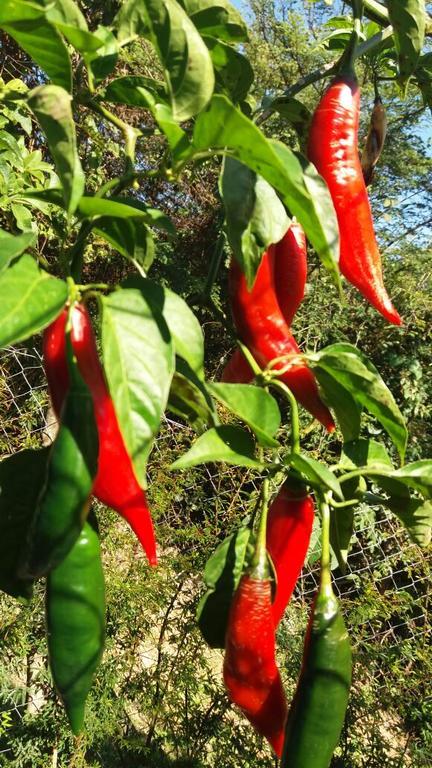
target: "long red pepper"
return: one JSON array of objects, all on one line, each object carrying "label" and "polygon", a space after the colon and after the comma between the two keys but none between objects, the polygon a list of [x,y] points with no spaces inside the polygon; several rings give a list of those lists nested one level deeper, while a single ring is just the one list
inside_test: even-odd
[{"label": "long red pepper", "polygon": [[340,269],[345,276],[386,319],[395,324],[401,324],[401,319],[384,288],[380,255],[374,231],[371,210],[358,153],[358,131],[360,100],[359,86],[354,76],[348,73],[339,75],[334,79],[324,94],[313,116],[309,134],[308,155],[328,185],[337,216],[340,236]]},{"label": "long red pepper", "polygon": [[274,281],[277,299],[281,310],[287,324],[290,328],[297,311],[304,297],[307,275],[307,249],[305,233],[299,222],[293,220],[282,240],[275,245],[274,272]]},{"label": "long red pepper", "polygon": [[[300,350],[283,316],[278,303],[274,287],[273,270],[274,246],[271,246],[263,255],[252,290],[248,290],[245,277],[236,261],[232,259],[229,277],[229,287],[233,317],[239,335],[261,367],[266,367],[273,359],[281,357],[286,359],[275,364],[275,369],[283,369],[292,358],[300,354]],[[304,362],[297,361],[279,377],[290,389],[298,401],[330,431],[334,431],[334,423],[330,412],[320,398],[316,382],[312,372]]]},{"label": "long red pepper", "polygon": [[267,550],[272,560],[276,572],[277,584],[275,597],[272,607],[272,611],[275,627],[277,627],[289,602],[304,563],[308,549],[314,520],[314,505],[312,499],[301,484],[295,485],[286,480],[269,509],[267,525]]},{"label": "long red pepper", "polygon": [[[293,220],[282,240],[274,246],[274,284],[277,300],[287,325],[291,326],[293,319],[304,296],[307,274],[307,250],[305,233],[299,222]],[[249,383],[253,377],[253,373],[242,352],[236,349],[225,366],[221,378],[222,382],[235,383]]]},{"label": "long red pepper", "polygon": [[[113,404],[99,359],[95,340],[89,315],[84,305],[76,304],[71,313],[71,339],[73,348],[81,374],[92,395],[99,440],[98,470],[92,492],[100,501],[118,512],[129,524],[137,536],[145,551],[151,565],[156,565],[157,560],[155,539],[151,517],[145,493],[138,483],[133,466],[122,436]],[[69,385],[69,380],[66,355],[66,339],[65,332],[68,312],[66,308],[60,315],[44,332],[43,343],[44,363],[52,401],[55,412],[59,416]]]},{"label": "long red pepper", "polygon": [[271,585],[265,551],[259,545],[260,549],[258,562],[249,569],[242,577],[231,604],[227,628],[223,672],[225,685],[231,701],[239,706],[254,728],[269,741],[279,758],[282,752],[285,722],[287,715],[287,703],[279,671],[275,657],[275,630],[272,613],[271,596]]}]

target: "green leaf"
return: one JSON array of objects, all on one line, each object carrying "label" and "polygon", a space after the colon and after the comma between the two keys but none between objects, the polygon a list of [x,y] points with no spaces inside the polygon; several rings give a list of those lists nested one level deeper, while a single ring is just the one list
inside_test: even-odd
[{"label": "green leaf", "polygon": [[169,101],[169,96],[164,83],[144,76],[125,76],[112,80],[100,94],[100,98],[109,102],[118,103],[130,106],[144,108],[152,109],[157,102]]},{"label": "green leaf", "polygon": [[45,14],[47,19],[51,22],[63,24],[84,31],[88,30],[88,26],[85,18],[78,6],[73,0],[44,0],[46,7]]},{"label": "green leaf", "polygon": [[174,343],[175,353],[184,359],[199,378],[204,378],[204,340],[202,330],[199,322],[187,303],[177,294],[165,288],[165,298],[163,310],[163,314],[169,328]]},{"label": "green leaf", "polygon": [[145,293],[135,288],[122,288],[102,298],[102,343],[104,367],[123,437],[134,464],[138,479],[143,483],[147,460],[167,402],[172,376],[174,372],[174,353],[169,330],[162,314],[164,298],[163,289],[150,282]]},{"label": "green leaf", "polygon": [[176,233],[172,223],[168,217],[160,211],[135,202],[128,198],[113,198],[107,199],[95,197],[88,197],[84,196],[79,200],[78,207],[78,212],[83,218],[104,217],[112,217],[120,219],[142,219],[150,226],[157,226],[172,234]]},{"label": "green leaf", "polygon": [[310,357],[310,365],[318,377],[320,369],[325,371],[350,393],[357,403],[365,408],[376,417],[393,441],[402,459],[405,453],[408,434],[405,421],[390,391],[369,359],[353,346],[345,343],[337,343],[326,348]]},{"label": "green leaf", "polygon": [[97,224],[93,231],[108,242],[120,253],[134,263],[142,266],[144,270],[148,270],[153,262],[154,254],[154,244],[151,232],[144,222],[128,218],[124,219],[107,216],[98,219]]},{"label": "green leaf", "polygon": [[179,126],[175,120],[170,106],[166,104],[156,104],[152,111],[153,116],[157,123],[159,128],[166,137],[171,151],[177,162],[188,157],[191,150],[191,145],[187,133]]},{"label": "green leaf", "polygon": [[140,216],[140,212],[145,214],[145,220],[148,225],[162,231],[171,237],[176,236],[176,227],[170,218],[160,210],[150,207],[139,199],[133,197],[125,196],[118,197],[113,195],[108,202],[116,202],[133,208],[138,211],[138,216]]},{"label": "green leaf", "polygon": [[23,253],[26,249],[34,244],[36,237],[33,232],[24,232],[19,235],[12,235],[0,229],[0,273],[9,265],[12,260]]},{"label": "green leaf", "polygon": [[386,470],[393,470],[393,465],[390,457],[384,445],[381,443],[371,439],[362,438],[345,443],[342,450],[340,461],[340,467],[349,471],[364,466],[377,469],[382,467]]},{"label": "green leaf", "polygon": [[46,467],[49,449],[44,448],[40,450],[24,450],[5,459],[0,464],[0,589],[12,596],[28,599],[31,595],[32,589],[32,582],[21,578],[17,575],[21,560],[21,553],[23,545],[26,541],[32,518],[40,492],[45,481]]},{"label": "green leaf", "polygon": [[283,201],[304,228],[307,237],[314,247],[324,264],[329,269],[337,283],[340,281],[337,265],[339,256],[338,226],[332,201],[326,186],[311,165],[303,161],[307,172],[306,176],[297,156],[288,147],[277,141],[266,139],[262,132],[223,95],[215,94],[208,107],[197,117],[193,135],[193,144],[197,152],[202,152],[211,148],[220,150],[234,156],[262,177],[279,192]]},{"label": "green leaf", "polygon": [[68,292],[66,283],[48,274],[39,268],[35,260],[30,255],[24,255],[19,260],[0,275],[0,304],[1,312],[0,335],[0,348],[19,342],[40,331],[55,319],[67,301]]},{"label": "green leaf", "polygon": [[203,37],[205,43],[209,49],[216,77],[216,83],[219,90],[227,94],[234,103],[242,102],[246,97],[254,79],[254,73],[251,65],[248,59],[241,53],[231,46],[212,37]]},{"label": "green leaf", "polygon": [[344,441],[347,442],[354,440],[359,437],[361,425],[361,413],[362,409],[350,393],[325,371],[320,369],[316,369],[315,374],[321,388],[324,401],[333,411],[336,417],[337,423],[342,433]]},{"label": "green leaf", "polygon": [[310,122],[311,118],[311,114],[308,108],[300,101],[294,97],[287,97],[283,96],[272,99],[268,105],[264,102],[263,107],[272,111],[276,111],[286,120],[291,123],[300,136],[304,136],[306,129]]},{"label": "green leaf", "polygon": [[31,213],[27,207],[19,203],[11,203],[11,211],[15,219],[17,228],[26,233],[30,231],[33,232],[32,219]]},{"label": "green leaf", "polygon": [[97,50],[89,51],[84,54],[84,59],[89,72],[90,79],[96,84],[110,75],[116,66],[119,50],[118,42],[111,30],[101,25],[93,32],[93,36],[101,41],[101,46]]},{"label": "green leaf", "polygon": [[97,51],[101,50],[104,45],[104,42],[97,35],[86,30],[61,23],[54,22],[54,25],[58,30],[78,52],[84,55],[87,54],[93,54]]},{"label": "green leaf", "polygon": [[179,0],[201,35],[210,35],[222,40],[238,42],[248,40],[247,27],[240,14],[234,6],[226,0]]},{"label": "green leaf", "polygon": [[398,517],[405,527],[412,541],[421,547],[428,547],[432,539],[432,501],[415,498],[411,498],[408,500],[394,497],[388,500],[387,504],[394,514]]},{"label": "green leaf", "polygon": [[225,425],[210,429],[200,436],[186,453],[171,465],[172,470],[187,468],[208,462],[216,462],[220,461],[237,466],[260,468],[261,464],[255,459],[255,445],[251,435],[240,427]]},{"label": "green leaf", "polygon": [[346,565],[352,536],[354,527],[354,514],[353,507],[346,507],[337,509],[331,508],[330,517],[330,544],[342,573],[346,573]]},{"label": "green leaf", "polygon": [[212,401],[209,392],[206,398],[202,391],[204,383],[200,381],[198,386],[196,380],[193,380],[183,372],[176,371],[172,379],[168,402],[168,409],[188,422],[198,434],[201,434],[205,429],[216,425],[214,407],[209,407],[208,400]]},{"label": "green leaf", "polygon": [[198,604],[196,616],[199,627],[204,638],[211,648],[224,648],[226,629],[230,607],[234,593],[238,586],[242,574],[247,553],[248,545],[253,534],[249,527],[242,526],[227,537],[218,547],[208,560],[205,567],[204,578],[208,590],[203,596]]},{"label": "green leaf", "polygon": [[326,466],[304,454],[297,454],[291,453],[286,458],[287,463],[303,475],[305,479],[310,481],[313,486],[323,487],[333,492],[335,496],[342,500],[344,499],[339,482],[335,476]]},{"label": "green leaf", "polygon": [[23,0],[2,0],[0,7],[0,27],[15,40],[49,77],[53,83],[70,91],[72,86],[72,72],[69,54],[66,46],[55,27],[44,18],[44,9],[32,6]]},{"label": "green leaf", "polygon": [[30,94],[28,100],[29,106],[35,115],[47,139],[50,151],[54,161],[58,175],[62,185],[66,209],[69,215],[73,214],[83,193],[85,181],[83,172],[78,154],[74,120],[71,107],[71,98],[68,93],[57,85],[48,85],[35,88]]},{"label": "green leaf", "polygon": [[401,85],[404,90],[408,81],[416,68],[424,43],[426,14],[424,0],[388,0],[387,5],[390,21],[393,28],[393,33],[396,50],[398,55],[399,79]]},{"label": "green leaf", "polygon": [[202,110],[211,97],[214,85],[214,74],[210,54],[192,21],[188,17],[176,0],[126,0],[114,21],[120,42],[137,34],[142,35],[150,40],[158,54],[164,73],[170,96],[174,120],[179,121],[187,120]]},{"label": "green leaf", "polygon": [[399,469],[393,472],[392,477],[393,478],[407,485],[420,491],[424,491],[424,489],[432,489],[432,460],[424,459],[403,466]]},{"label": "green leaf", "polygon": [[208,383],[208,388],[215,398],[242,420],[252,429],[261,445],[269,447],[278,447],[279,443],[273,437],[280,427],[281,417],[277,402],[270,394],[263,389],[252,385],[243,384]]},{"label": "green leaf", "polygon": [[223,165],[220,188],[224,204],[228,239],[235,256],[242,268],[251,289],[264,251],[271,243],[279,242],[287,230],[290,222],[283,205],[272,187],[247,166],[230,157],[225,157]]}]

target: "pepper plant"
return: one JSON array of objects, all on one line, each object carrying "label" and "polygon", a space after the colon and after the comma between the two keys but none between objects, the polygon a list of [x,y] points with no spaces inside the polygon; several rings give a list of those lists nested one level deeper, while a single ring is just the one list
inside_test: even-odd
[{"label": "pepper plant", "polygon": [[[45,365],[51,398],[61,426],[51,447],[18,452],[0,462],[0,588],[17,599],[30,601],[34,580],[47,575],[46,605],[50,667],[74,734],[83,729],[86,697],[103,650],[105,618],[103,581],[92,495],[124,516],[139,539],[152,566],[157,564],[154,533],[146,496],[146,466],[165,411],[174,413],[198,432],[192,446],[171,465],[174,473],[209,461],[253,469],[262,488],[255,514],[226,538],[208,562],[204,576],[207,588],[196,613],[204,638],[213,647],[226,647],[225,682],[230,698],[291,768],[327,768],[342,728],[351,676],[351,651],[340,608],[331,588],[330,550],[344,570],[355,523],[356,506],[372,498],[392,510],[419,546],[430,544],[432,521],[432,459],[405,464],[408,433],[400,408],[376,368],[358,347],[340,341],[318,351],[299,350],[289,326],[303,296],[306,276],[306,238],[333,280],[335,296],[342,295],[341,271],[391,323],[401,321],[385,292],[368,199],[357,151],[359,89],[353,78],[357,59],[373,60],[375,84],[390,77],[401,97],[409,87],[421,90],[425,108],[431,105],[431,53],[423,53],[424,36],[431,28],[422,2],[352,2],[353,19],[331,39],[343,54],[323,68],[309,73],[287,90],[255,105],[251,96],[254,72],[243,50],[249,31],[238,11],[225,0],[125,0],[107,24],[92,30],[75,0],[5,0],[0,7],[0,28],[34,61],[39,85],[31,88],[17,79],[0,83],[2,196],[0,200],[4,228],[0,233],[0,343],[3,348],[43,332]],[[148,205],[143,191],[150,182],[182,188],[182,181],[205,163],[218,173],[222,224],[204,292],[185,300],[171,287],[152,279],[152,266],[165,242],[175,242],[176,229],[166,210]],[[321,582],[311,615],[298,687],[288,714],[274,649],[276,629],[304,561],[312,528],[314,506],[322,528]],[[102,133],[108,124],[120,132],[121,171],[98,187],[84,174],[77,127],[85,114]],[[205,379],[203,332],[194,310],[205,303],[239,345],[222,383]],[[88,279],[88,253],[98,237],[125,258],[129,274],[119,285]],[[304,429],[299,418],[299,403],[340,439],[341,451],[330,467],[304,449],[306,434],[323,427],[314,421]],[[122,53],[142,39],[158,60],[160,78],[119,72]],[[225,243],[230,252],[229,290],[232,314],[212,301],[212,285],[222,269]],[[310,115],[298,97],[306,87],[330,76],[333,80],[313,118],[307,147]],[[297,132],[292,147],[265,135],[266,119],[276,111]],[[59,245],[56,263],[46,262],[40,242],[48,220],[53,223]],[[376,419],[388,437],[387,444],[364,436],[363,415]],[[25,146],[31,130],[52,161]],[[362,13],[376,24],[374,34],[363,34]],[[158,140],[159,151],[149,157],[146,141]],[[281,416],[281,401],[288,406],[288,432]],[[289,241],[296,227],[301,231],[293,252]],[[100,359],[93,335],[90,313],[101,345]],[[128,122],[128,107],[141,119]]]}]

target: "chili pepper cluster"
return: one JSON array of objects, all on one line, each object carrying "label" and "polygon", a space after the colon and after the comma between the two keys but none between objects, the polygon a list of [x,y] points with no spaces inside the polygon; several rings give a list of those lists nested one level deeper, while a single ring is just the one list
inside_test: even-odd
[{"label": "chili pepper cluster", "polygon": [[[328,511],[320,499],[323,535],[320,587],[314,599],[305,638],[302,665],[296,691],[289,709],[276,659],[275,633],[292,594],[307,554],[314,518],[314,504],[306,488],[287,478],[267,512],[263,509],[253,563],[246,568],[233,595],[226,625],[223,675],[228,696],[240,709],[258,732],[270,743],[284,768],[328,768],[343,727],[351,678],[351,648],[341,612],[331,586],[328,547],[323,529],[328,528]],[[307,154],[327,183],[335,209],[339,228],[341,272],[389,322],[400,324],[401,320],[384,287],[381,264],[366,187],[371,180],[385,138],[385,115],[380,99],[376,100],[363,159],[360,163],[357,141],[360,93],[353,71],[341,71],[325,92],[312,117]],[[265,252],[250,291],[238,263],[232,258],[229,275],[229,288],[233,320],[239,337],[261,368],[274,371],[304,407],[330,431],[334,429],[332,415],[322,400],[314,376],[301,356],[290,326],[304,295],[307,267],[306,239],[300,225],[294,219],[285,236]],[[221,380],[234,383],[247,383],[255,376],[242,352],[237,349],[224,369]],[[272,596],[269,560],[272,565],[276,587]],[[263,548],[262,528],[266,530],[266,553]]]}]

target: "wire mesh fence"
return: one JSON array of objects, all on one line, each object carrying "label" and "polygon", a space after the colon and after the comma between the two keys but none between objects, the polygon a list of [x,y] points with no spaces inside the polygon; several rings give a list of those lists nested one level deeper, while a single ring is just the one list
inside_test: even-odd
[{"label": "wire mesh fence", "polygon": [[[431,590],[430,579],[432,556],[411,543],[398,519],[381,507],[371,508],[361,504],[356,513],[356,526],[346,571],[343,575],[337,568],[333,572],[335,588],[342,601],[353,644],[359,655],[367,648],[390,648],[406,642],[427,644],[431,639],[431,629],[428,614]],[[4,349],[0,358],[0,459],[26,447],[34,447],[49,443],[55,432],[56,420],[51,408],[39,349],[34,347]],[[183,483],[178,503],[186,509],[198,481],[207,507],[212,509],[215,530],[224,531],[224,519],[227,509],[244,504],[243,492],[246,485],[249,497],[255,488],[252,474],[243,472],[241,482],[232,483],[235,474],[225,473],[213,465],[205,465],[191,477],[189,486],[187,476]],[[172,450],[179,456],[190,433],[174,419],[166,418],[153,450],[149,473],[157,471],[158,463]],[[293,601],[308,610],[319,581],[319,553],[313,546],[297,585]],[[27,690],[25,702],[16,698],[16,691],[10,691],[10,707],[4,695],[0,721],[0,732],[8,727],[8,717],[16,717],[28,711],[31,695]],[[375,672],[377,690],[386,671],[378,668]],[[165,524],[174,525],[175,513],[167,510]],[[35,698],[34,705],[36,709],[44,704]],[[7,754],[8,749],[4,749],[0,755]]]}]

